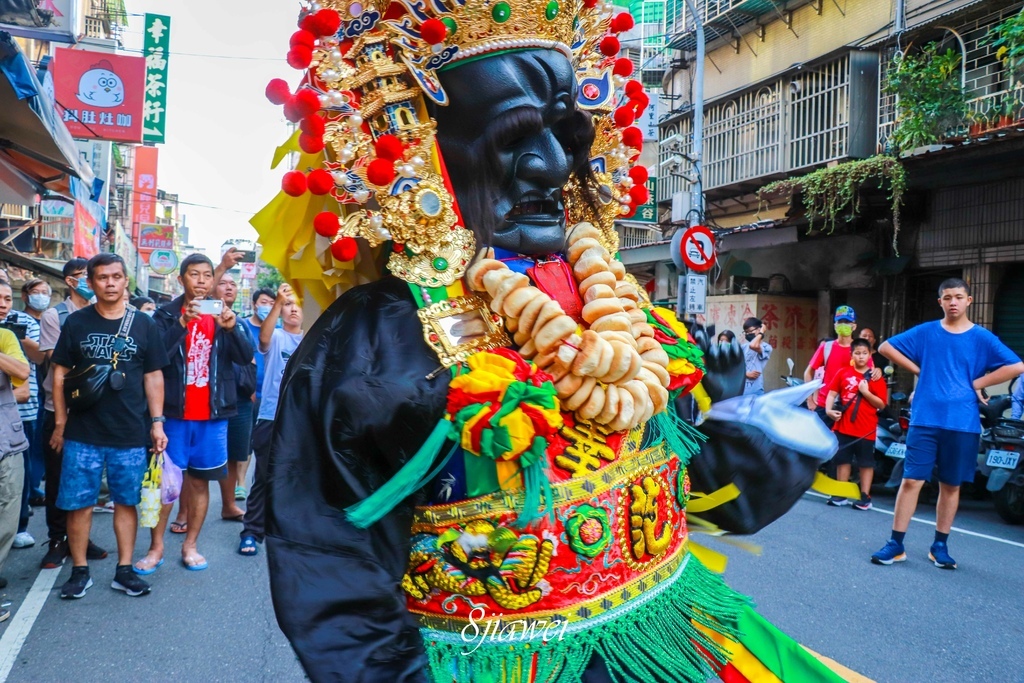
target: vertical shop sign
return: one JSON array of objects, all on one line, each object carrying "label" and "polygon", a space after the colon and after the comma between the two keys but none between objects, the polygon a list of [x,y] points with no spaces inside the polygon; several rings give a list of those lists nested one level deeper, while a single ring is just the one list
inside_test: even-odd
[{"label": "vertical shop sign", "polygon": [[135,164],[133,184],[133,201],[132,234],[133,240],[138,240],[140,223],[156,223],[157,174],[158,160],[158,149],[154,147],[143,147],[135,148]]},{"label": "vertical shop sign", "polygon": [[144,56],[146,65],[145,86],[145,95],[143,113],[143,142],[154,143],[165,143],[165,116],[167,101],[167,85],[170,17],[165,15],[145,14]]}]

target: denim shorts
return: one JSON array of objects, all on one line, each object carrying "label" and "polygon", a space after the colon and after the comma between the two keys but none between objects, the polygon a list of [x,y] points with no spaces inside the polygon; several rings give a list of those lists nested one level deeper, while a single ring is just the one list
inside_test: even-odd
[{"label": "denim shorts", "polygon": [[105,465],[111,500],[116,504],[135,506],[139,504],[141,497],[141,486],[148,463],[147,452],[145,447],[125,448],[97,446],[74,441],[64,441],[63,463],[56,506],[64,510],[77,510],[95,505],[100,492],[102,474]]},{"label": "denim shorts", "polygon": [[938,465],[938,479],[941,483],[953,486],[957,486],[974,480],[980,443],[980,434],[931,427],[911,425],[906,440],[906,452],[903,478],[908,479],[930,481],[934,467]]},{"label": "denim shorts", "polygon": [[166,453],[177,466],[191,476],[208,481],[220,480],[226,478],[228,420],[187,420],[168,418],[165,423],[164,430],[168,440]]},{"label": "denim shorts", "polygon": [[227,452],[229,461],[236,462],[246,462],[249,458],[251,451],[251,439],[254,417],[252,406],[252,401],[240,399],[237,404],[237,414],[228,419]]}]

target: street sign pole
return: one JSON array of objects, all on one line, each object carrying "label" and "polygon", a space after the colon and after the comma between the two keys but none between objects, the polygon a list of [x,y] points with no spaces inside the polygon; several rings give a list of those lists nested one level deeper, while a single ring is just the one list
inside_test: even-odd
[{"label": "street sign pole", "polygon": [[[692,164],[695,177],[691,190],[691,202],[690,227],[702,224],[704,212],[704,202],[702,186],[702,165],[704,108],[704,82],[705,36],[702,18],[693,0],[685,0],[687,10],[694,24],[696,44],[696,49],[692,90],[693,122]],[[686,278],[686,271],[680,268],[678,283],[677,316],[686,310],[684,301]],[[675,238],[681,232],[677,230],[676,234],[673,238],[673,254],[681,253]]]}]

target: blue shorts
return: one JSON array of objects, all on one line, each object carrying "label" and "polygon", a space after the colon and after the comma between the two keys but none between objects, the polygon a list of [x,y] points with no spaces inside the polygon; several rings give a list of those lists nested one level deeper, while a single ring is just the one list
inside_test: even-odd
[{"label": "blue shorts", "polygon": [[907,435],[903,478],[927,481],[931,479],[933,468],[938,464],[938,479],[941,483],[953,486],[957,486],[974,480],[981,435],[977,433],[962,432],[932,427],[911,425]]},{"label": "blue shorts", "polygon": [[166,453],[181,470],[191,476],[208,481],[220,480],[226,478],[228,420],[186,420],[167,418],[164,428],[168,441]]},{"label": "blue shorts", "polygon": [[77,510],[95,505],[100,492],[102,474],[105,465],[111,500],[116,504],[135,506],[141,501],[141,486],[148,463],[146,447],[124,448],[98,446],[72,441],[64,441],[63,462],[56,506],[64,510]]}]

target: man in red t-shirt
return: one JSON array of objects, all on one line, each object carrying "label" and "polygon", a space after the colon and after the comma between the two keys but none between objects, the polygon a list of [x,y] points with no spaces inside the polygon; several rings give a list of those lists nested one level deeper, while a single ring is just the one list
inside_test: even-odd
[{"label": "man in red t-shirt", "polygon": [[[811,382],[817,370],[823,369],[822,388],[815,394],[808,398],[807,405],[810,410],[814,410],[828,427],[832,428],[832,419],[828,417],[826,399],[830,385],[839,371],[850,366],[852,335],[857,328],[855,311],[852,307],[844,305],[836,308],[834,319],[834,329],[837,335],[837,339],[824,342],[819,345],[804,372],[804,382]],[[879,380],[883,373],[869,364],[872,371],[871,380]]]},{"label": "man in red t-shirt", "polygon": [[[860,500],[853,503],[855,508],[865,510],[871,509],[870,488],[873,476],[875,436],[878,422],[877,413],[887,403],[887,387],[884,379],[871,379],[871,345],[866,339],[855,339],[850,345],[852,365],[839,370],[828,387],[826,402],[828,417],[832,419],[839,443],[839,449],[834,459],[837,468],[836,479],[843,482],[849,481],[852,464],[859,466],[861,495]],[[849,503],[849,499],[833,496],[827,501],[829,505],[842,506]]]}]

